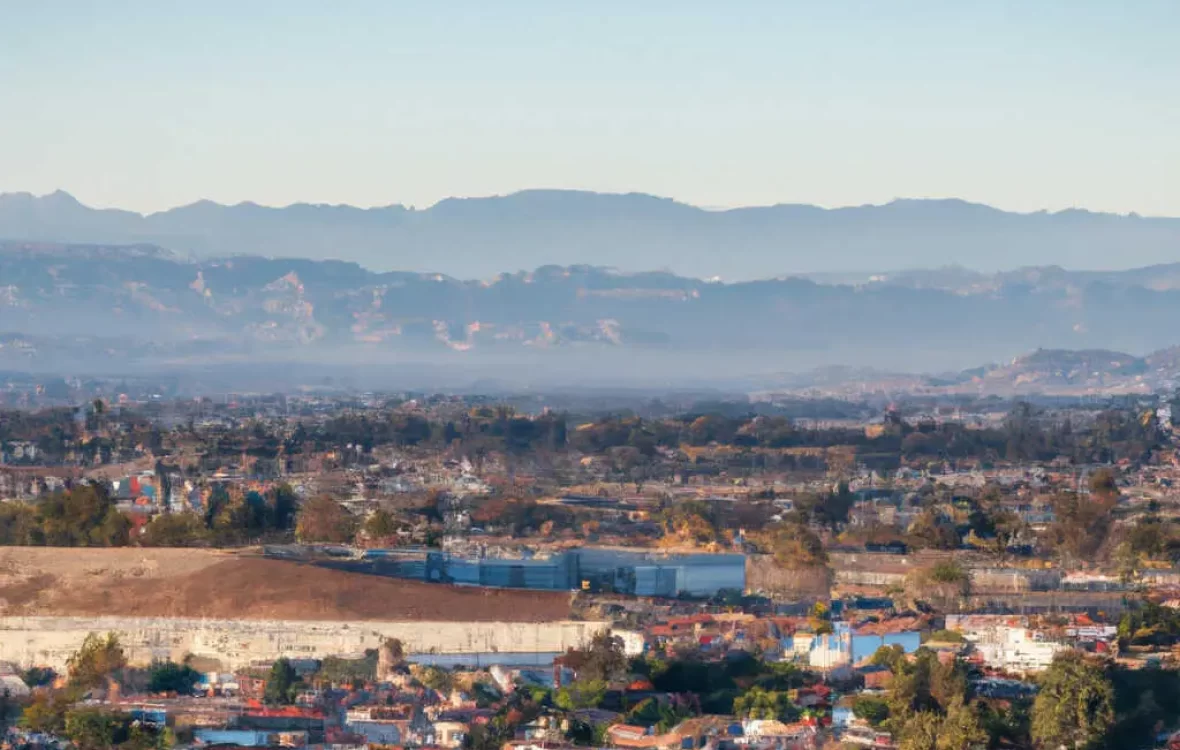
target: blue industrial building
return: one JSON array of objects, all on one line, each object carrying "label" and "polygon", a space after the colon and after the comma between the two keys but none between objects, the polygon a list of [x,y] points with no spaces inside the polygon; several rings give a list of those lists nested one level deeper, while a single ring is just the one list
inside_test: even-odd
[{"label": "blue industrial building", "polygon": [[710,597],[724,590],[745,590],[746,555],[741,554],[665,554],[647,551],[600,548],[583,548],[554,553],[545,557],[533,556],[512,558],[462,557],[439,551],[381,549],[366,551],[360,560],[324,562],[326,566],[386,576],[455,584],[540,590],[580,590],[657,597]]}]

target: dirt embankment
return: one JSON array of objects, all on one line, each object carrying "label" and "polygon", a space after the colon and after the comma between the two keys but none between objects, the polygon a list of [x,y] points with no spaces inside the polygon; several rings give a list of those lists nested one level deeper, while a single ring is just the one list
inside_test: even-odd
[{"label": "dirt embankment", "polygon": [[794,569],[786,569],[779,566],[770,555],[750,555],[747,559],[746,569],[747,585],[749,590],[797,598],[811,598],[826,599],[831,595],[832,577],[831,570],[825,566],[818,566]]},{"label": "dirt embankment", "polygon": [[246,554],[203,550],[159,549],[61,549],[0,547],[0,615],[111,615],[157,617],[201,617],[225,619],[501,621],[526,622],[568,619],[572,595],[558,592],[534,592],[445,586],[337,571]]}]

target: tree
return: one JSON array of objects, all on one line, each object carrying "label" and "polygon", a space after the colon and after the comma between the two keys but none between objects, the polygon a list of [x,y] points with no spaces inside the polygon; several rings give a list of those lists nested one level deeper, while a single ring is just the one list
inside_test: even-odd
[{"label": "tree", "polygon": [[655,727],[656,731],[662,733],[694,714],[693,708],[683,701],[663,702],[656,698],[645,698],[634,706],[626,715],[625,720],[627,724],[634,724],[646,727]]},{"label": "tree", "polygon": [[787,693],[765,690],[755,687],[734,699],[733,706],[733,713],[743,718],[792,721],[800,714],[799,709],[791,701]]},{"label": "tree", "polygon": [[1070,492],[1056,495],[1051,502],[1056,519],[1049,531],[1049,539],[1066,556],[1078,560],[1093,559],[1106,539],[1112,524],[1111,511],[1116,503],[1116,496],[1100,493],[1084,496]]},{"label": "tree", "polygon": [[898,734],[898,750],[936,750],[938,743],[942,720],[938,713],[931,711],[919,711],[909,715]]},{"label": "tree", "polygon": [[33,506],[25,503],[12,501],[0,503],[0,545],[6,546],[13,545],[29,545],[33,543],[38,526],[37,513]]},{"label": "tree", "polygon": [[267,679],[264,694],[265,701],[270,704],[289,705],[293,703],[297,692],[301,688],[301,683],[295,670],[288,658],[282,657],[273,664]]},{"label": "tree", "polygon": [[433,666],[427,666],[417,677],[418,681],[428,688],[443,693],[447,693],[451,691],[454,683],[454,678],[451,672],[441,668]]},{"label": "tree", "polygon": [[878,727],[889,718],[889,706],[885,700],[875,697],[865,696],[857,699],[853,705],[853,712],[855,716],[864,720],[874,727]]},{"label": "tree", "polygon": [[583,649],[569,649],[563,658],[564,664],[575,671],[579,679],[584,679],[608,682],[620,680],[626,676],[628,663],[624,651],[624,644],[620,637],[612,635],[609,630],[603,630],[594,634],[589,645]]},{"label": "tree", "polygon": [[[385,638],[382,642],[379,651],[378,665],[385,670],[391,670],[404,662],[405,656],[404,646],[400,639],[394,638]],[[379,679],[387,679],[387,674],[380,674],[375,676]]]},{"label": "tree", "polygon": [[363,527],[366,536],[371,540],[382,540],[394,536],[402,525],[393,514],[383,509],[377,509],[366,520]]},{"label": "tree", "polygon": [[316,683],[327,683],[331,685],[350,685],[362,687],[367,682],[379,679],[378,668],[380,659],[379,650],[375,649],[365,650],[363,657],[354,659],[328,656],[321,660],[320,667],[315,676]]},{"label": "tree", "polygon": [[158,662],[150,668],[148,690],[153,693],[174,693],[183,695],[191,692],[194,685],[200,680],[201,674],[188,665],[168,662]]},{"label": "tree", "polygon": [[567,711],[582,709],[595,708],[599,706],[605,698],[607,687],[605,681],[579,679],[569,685],[558,690],[554,698],[554,702],[557,707]]},{"label": "tree", "polygon": [[267,495],[271,509],[272,520],[274,528],[281,530],[287,530],[291,528],[296,517],[298,502],[298,497],[293,488],[288,484],[284,483],[275,488]]},{"label": "tree", "polygon": [[961,696],[955,696],[950,702],[940,728],[936,745],[938,750],[969,750],[982,747],[987,743],[989,738],[980,721],[978,713],[972,705],[965,703]]},{"label": "tree", "polygon": [[1103,499],[1117,498],[1119,492],[1114,473],[1110,468],[1103,468],[1095,471],[1089,476],[1088,485],[1091,493]]},{"label": "tree", "polygon": [[712,510],[706,502],[691,500],[677,503],[663,512],[661,519],[664,531],[663,544],[671,546],[686,545],[707,545],[717,542],[719,536],[718,531],[712,520]]},{"label": "tree", "polygon": [[190,511],[162,514],[152,519],[145,527],[139,542],[145,546],[176,547],[192,546],[206,542],[208,538],[208,531],[201,517]]},{"label": "tree", "polygon": [[38,530],[41,538],[37,541],[48,546],[72,547],[77,546],[96,546],[100,547],[123,546],[127,544],[131,522],[116,508],[115,502],[101,485],[89,484],[53,494],[38,503],[37,510]]},{"label": "tree", "polygon": [[877,666],[883,666],[887,667],[896,674],[900,673],[906,664],[906,655],[903,646],[896,644],[891,645],[882,645],[876,650],[870,658],[870,664]]},{"label": "tree", "polygon": [[48,691],[39,691],[34,693],[30,703],[25,707],[20,720],[20,726],[32,732],[59,735],[65,732],[65,715],[72,702],[65,693],[56,693]]},{"label": "tree", "polygon": [[130,722],[126,715],[109,712],[94,708],[82,708],[69,711],[65,716],[64,726],[65,734],[79,750],[107,750],[113,747],[126,737],[126,729]]},{"label": "tree", "polygon": [[356,530],[356,522],[351,513],[331,497],[324,495],[319,495],[307,501],[299,510],[296,525],[296,537],[302,542],[348,543],[352,540]]},{"label": "tree", "polygon": [[68,659],[69,685],[84,691],[104,686],[111,675],[126,666],[126,657],[116,634],[112,632],[103,637],[93,633],[86,637],[80,649]]},{"label": "tree", "polygon": [[1031,737],[1042,748],[1071,748],[1075,750],[1098,747],[1114,722],[1114,692],[1112,684],[1101,665],[1090,660],[1080,653],[1069,651],[1058,655],[1042,677],[1040,690],[1034,702],[1031,720]]},{"label": "tree", "polygon": [[957,548],[961,542],[955,527],[933,508],[927,508],[911,523],[908,532],[913,540],[925,547],[948,550]]},{"label": "tree", "polygon": [[954,607],[970,593],[970,577],[968,571],[955,560],[940,561],[927,569],[916,571],[910,574],[910,582],[916,596],[945,611]]},{"label": "tree", "polygon": [[53,669],[46,667],[32,667],[23,672],[21,676],[26,685],[32,688],[47,686],[52,684],[57,679],[57,674]]},{"label": "tree", "polygon": [[772,555],[779,566],[788,569],[793,569],[826,565],[828,558],[822,542],[807,526],[800,522],[787,521],[776,525],[757,537],[758,545],[764,551]]}]

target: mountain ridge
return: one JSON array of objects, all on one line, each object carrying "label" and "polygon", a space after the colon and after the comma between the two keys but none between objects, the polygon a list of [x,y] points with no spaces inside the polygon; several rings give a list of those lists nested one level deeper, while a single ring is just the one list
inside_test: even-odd
[{"label": "mountain ridge", "polygon": [[[122,350],[128,365],[143,357],[185,362],[219,356],[286,356],[313,361],[329,356],[367,365],[413,357],[444,356],[457,367],[477,367],[489,358],[511,363],[538,355],[551,365],[588,361],[595,366],[653,373],[706,372],[739,375],[840,365],[894,372],[943,372],[1011,358],[1035,349],[1118,350],[1142,355],[1180,343],[1172,322],[1180,316],[1180,264],[1116,272],[1078,272],[1065,269],[1024,269],[992,275],[919,271],[854,283],[826,283],[795,277],[739,282],[709,282],[664,271],[630,272],[590,265],[547,265],[478,279],[415,271],[372,271],[353,262],[247,256],[196,260],[152,245],[0,243],[0,331],[25,341],[0,348],[0,361],[43,362],[51,350],[59,361],[83,360],[92,351]],[[89,349],[82,339],[107,342]]]},{"label": "mountain ridge", "polygon": [[153,244],[200,258],[245,255],[347,260],[378,270],[405,269],[469,277],[546,265],[606,265],[632,270],[667,268],[687,277],[744,280],[810,273],[940,267],[952,264],[988,272],[1025,265],[1102,269],[1137,267],[1180,260],[1180,218],[1114,214],[1077,209],[1017,213],[959,199],[897,199],[888,203],[831,208],[789,203],[712,210],[649,194],[537,189],[487,197],[445,198],[424,209],[395,204],[365,208],[339,204],[296,203],[276,208],[247,201],[228,205],[205,200],[146,214],[112,208],[92,209],[61,190],[39,198],[29,193],[0,193],[0,239],[35,242]]}]

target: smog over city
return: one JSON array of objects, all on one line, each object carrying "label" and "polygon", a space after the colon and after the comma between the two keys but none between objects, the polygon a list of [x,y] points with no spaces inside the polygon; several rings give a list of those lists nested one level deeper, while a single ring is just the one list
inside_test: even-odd
[{"label": "smog over city", "polygon": [[996,3],[685,2],[561,4],[535,2],[126,3],[0,3],[0,750],[832,750],[1180,750],[1180,112],[1180,5],[1157,0]]}]

